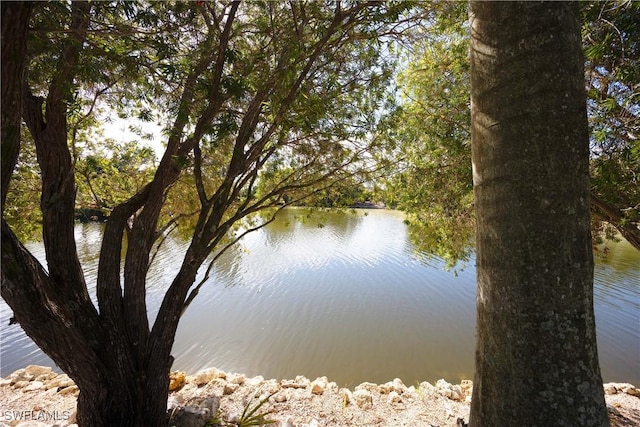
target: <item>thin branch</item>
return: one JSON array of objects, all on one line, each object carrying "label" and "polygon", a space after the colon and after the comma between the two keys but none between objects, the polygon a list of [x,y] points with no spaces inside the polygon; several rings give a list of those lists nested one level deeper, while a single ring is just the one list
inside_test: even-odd
[{"label": "thin branch", "polygon": [[204,185],[202,173],[202,154],[199,143],[195,143],[193,151],[194,153],[194,175],[196,187],[199,199],[202,207],[205,208],[208,203],[208,199]]},{"label": "thin branch", "polygon": [[180,316],[184,313],[193,300],[198,294],[203,285],[208,281],[213,265],[219,258],[222,255],[245,236],[250,233],[258,230],[266,226],[274,221],[278,212],[279,212],[285,207],[283,206],[278,208],[274,214],[265,222],[255,227],[246,230],[225,246],[215,255],[209,263],[203,279],[192,289],[185,301]]}]

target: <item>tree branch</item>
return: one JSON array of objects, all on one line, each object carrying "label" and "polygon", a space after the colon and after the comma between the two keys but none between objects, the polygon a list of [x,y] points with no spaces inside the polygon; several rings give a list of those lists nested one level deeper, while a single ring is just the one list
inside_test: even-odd
[{"label": "tree branch", "polygon": [[0,185],[1,193],[1,212],[4,212],[6,199],[12,175],[19,155],[21,141],[20,132],[21,126],[24,94],[22,89],[23,85],[26,55],[27,30],[33,4],[26,2],[22,3],[2,3],[2,21],[1,66],[2,79],[1,92],[1,160],[2,164]]},{"label": "tree branch", "polygon": [[591,208],[594,213],[615,227],[628,242],[636,249],[640,250],[640,229],[637,224],[629,221],[625,221],[625,215],[617,208],[607,203],[595,195],[593,190],[590,195]]}]

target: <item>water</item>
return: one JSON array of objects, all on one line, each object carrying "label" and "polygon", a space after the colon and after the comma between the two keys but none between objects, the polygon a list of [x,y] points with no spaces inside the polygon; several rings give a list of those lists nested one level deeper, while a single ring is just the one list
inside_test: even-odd
[{"label": "water", "polygon": [[[288,209],[266,228],[249,235],[216,263],[209,280],[182,319],[174,345],[175,369],[191,372],[214,366],[226,371],[276,378],[292,378],[300,374],[313,378],[324,375],[342,385],[354,385],[365,381],[384,382],[399,377],[407,384],[444,378],[452,382],[472,378],[475,323],[475,278],[474,259],[452,271],[446,271],[444,262],[416,252],[410,241],[401,212],[360,209],[357,213],[321,212],[308,217],[304,209]],[[640,382],[640,254],[625,242],[612,246],[607,259],[598,259],[595,274],[595,303],[599,351],[604,381]],[[0,302],[1,347],[0,352],[1,376],[28,364],[53,365],[17,326],[7,326],[10,312],[4,302]],[[186,242],[169,239],[149,272],[149,296],[150,316],[154,317],[163,292],[177,269],[179,256],[186,248]],[[96,225],[78,225],[77,233],[86,278],[95,277],[101,228]],[[40,245],[32,243],[29,247],[40,259],[44,256]]]}]

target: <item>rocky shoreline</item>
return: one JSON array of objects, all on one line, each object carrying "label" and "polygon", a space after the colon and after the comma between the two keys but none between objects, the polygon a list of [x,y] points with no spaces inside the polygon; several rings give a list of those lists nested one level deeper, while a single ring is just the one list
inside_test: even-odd
[{"label": "rocky shoreline", "polygon": [[[170,425],[180,427],[200,427],[215,417],[220,425],[238,425],[244,410],[259,407],[255,414],[265,414],[265,419],[274,421],[273,426],[288,427],[352,426],[464,426],[468,420],[472,388],[471,380],[452,385],[442,379],[433,384],[426,382],[408,386],[398,378],[383,384],[363,383],[351,389],[340,387],[323,376],[314,380],[299,376],[292,380],[265,379],[261,376],[251,377],[210,368],[191,375],[181,372],[172,372],[168,405]],[[79,390],[67,375],[54,373],[50,367],[31,365],[14,372],[0,381],[0,426],[25,427],[75,426],[75,405]],[[630,384],[610,383],[603,387],[613,427],[640,426],[640,391]]]}]

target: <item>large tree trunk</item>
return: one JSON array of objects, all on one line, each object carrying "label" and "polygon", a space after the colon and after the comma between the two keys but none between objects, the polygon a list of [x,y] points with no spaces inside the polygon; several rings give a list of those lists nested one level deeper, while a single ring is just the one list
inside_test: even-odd
[{"label": "large tree trunk", "polygon": [[[76,383],[81,391],[78,400],[78,421],[81,426],[160,426],[166,424],[166,407],[168,392],[168,375],[171,365],[170,353],[172,341],[139,359],[129,346],[123,348],[126,339],[121,328],[107,328],[99,318],[90,314],[90,307],[76,297],[72,299],[56,291],[56,285],[34,257],[20,244],[3,219],[2,224],[2,296],[13,309],[18,323],[43,351],[49,355]],[[37,286],[23,286],[32,282]]]},{"label": "large tree trunk", "polygon": [[471,426],[540,426],[563,425],[598,426],[608,425],[597,353],[593,304],[593,262],[590,236],[588,151],[588,133],[577,3],[539,2],[492,2],[472,1],[470,8],[471,37],[472,135],[475,198],[477,217],[477,331],[476,368],[471,413]]}]

